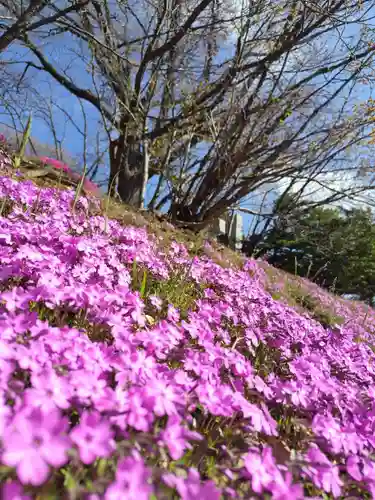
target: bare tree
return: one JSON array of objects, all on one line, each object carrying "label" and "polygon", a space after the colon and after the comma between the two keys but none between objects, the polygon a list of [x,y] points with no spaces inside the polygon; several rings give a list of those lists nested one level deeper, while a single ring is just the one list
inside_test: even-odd
[{"label": "bare tree", "polygon": [[[251,193],[286,177],[318,181],[321,175],[344,168],[346,148],[356,148],[367,135],[369,120],[365,113],[353,114],[351,102],[358,84],[372,64],[374,47],[366,38],[366,29],[356,30],[357,35],[347,34],[350,26],[365,27],[371,22],[375,1],[327,0],[312,2],[297,0],[243,2],[242,6],[222,0],[119,1],[91,0],[83,10],[58,16],[53,30],[37,36],[22,31],[17,37],[37,57],[26,64],[45,71],[79,99],[89,102],[99,111],[108,130],[110,165],[109,186],[123,201],[138,206],[143,198],[146,179],[157,176],[158,181],[149,206],[156,208],[169,204],[171,217],[177,222],[200,229],[229,208],[237,205]],[[79,80],[49,61],[38,42],[39,38],[71,33],[82,47],[82,61],[92,74],[92,88],[79,86]],[[330,199],[353,195],[368,186],[361,185],[331,195]],[[143,146],[147,145],[147,163]]]},{"label": "bare tree", "polygon": [[[203,75],[207,82],[214,71],[215,40],[226,35],[236,16],[228,9],[226,18],[219,17],[219,10],[223,13],[223,3],[215,0],[187,1],[173,0],[169,2],[120,2],[94,1],[80,13],[57,20],[55,34],[68,31],[87,44],[92,60],[85,63],[92,69],[93,88],[89,90],[79,87],[78,83],[50,63],[31,36],[20,37],[38,59],[38,64],[28,60],[28,67],[41,67],[78,98],[88,101],[102,114],[103,121],[117,129],[117,137],[110,136],[110,171],[109,185],[115,187],[122,200],[135,205],[139,204],[143,184],[144,144],[149,144],[150,167],[149,172],[150,177],[161,173],[168,178],[168,164],[186,142],[187,130],[192,128],[193,108],[193,96],[201,86]],[[206,58],[202,56],[202,39],[206,31],[209,36]],[[174,116],[187,115],[182,121],[178,119],[174,125]],[[180,145],[174,153],[174,145]]]},{"label": "bare tree", "polygon": [[[16,147],[19,137],[18,131],[22,130],[23,121],[20,114],[30,108],[29,103],[30,94],[35,93],[32,78],[28,79],[26,74],[27,64],[22,72],[19,69],[23,63],[18,54],[14,52],[10,55],[7,50],[11,45],[18,42],[20,38],[31,32],[36,33],[43,28],[51,29],[53,24],[61,18],[70,13],[78,11],[88,4],[90,0],[62,0],[57,4],[51,0],[0,0],[0,116],[4,117],[7,125],[11,124],[12,133],[8,130],[8,140],[12,146]],[[55,150],[55,157],[61,156],[61,151]],[[49,149],[47,145],[43,145],[42,150]],[[54,137],[56,146],[57,137]],[[50,121],[54,118],[50,115]]]},{"label": "bare tree", "polygon": [[70,13],[81,9],[88,4],[90,0],[74,0],[58,7],[54,1],[50,0],[29,0],[28,5],[21,0],[0,0],[0,30],[2,30],[0,37],[0,53],[6,50],[10,44],[25,34],[39,29],[44,26],[49,25],[66,15]]},{"label": "bare tree", "polygon": [[[368,135],[369,120],[362,114],[354,114],[349,98],[361,76],[371,65],[373,58],[372,48],[367,46],[365,39],[357,39],[350,52],[342,46],[338,34],[335,45],[319,52],[319,37],[330,32],[335,35],[348,7],[348,2],[324,2],[324,9],[311,8],[303,2],[295,2],[294,23],[288,16],[283,23],[276,8],[267,20],[266,15],[255,27],[263,32],[264,38],[252,27],[251,32],[256,31],[256,36],[250,36],[250,31],[242,40],[242,45],[248,47],[249,52],[257,47],[258,51],[242,65],[250,69],[231,95],[223,114],[217,113],[214,117],[217,133],[213,135],[205,155],[191,162],[185,170],[182,194],[168,193],[174,217],[194,227],[202,227],[230,207],[239,203],[244,197],[268,184],[277,182],[286,177],[295,176],[304,180],[315,178],[329,171],[342,169],[347,148],[360,144]],[[363,184],[352,189],[330,194],[329,201],[357,193],[369,187]],[[259,41],[262,37],[265,41],[264,58]],[[355,16],[357,7],[353,4],[350,16]],[[360,165],[355,163],[349,168],[356,170]]]}]

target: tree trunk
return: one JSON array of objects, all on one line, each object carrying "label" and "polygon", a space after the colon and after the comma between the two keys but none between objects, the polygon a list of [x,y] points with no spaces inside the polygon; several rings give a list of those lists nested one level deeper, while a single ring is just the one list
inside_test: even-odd
[{"label": "tree trunk", "polygon": [[175,226],[190,230],[197,233],[205,229],[214,221],[216,217],[200,217],[197,214],[193,213],[190,206],[172,201],[171,206],[168,213],[170,217],[172,222]]},{"label": "tree trunk", "polygon": [[137,145],[127,145],[123,137],[120,136],[118,139],[111,141],[110,148],[110,174],[108,191],[111,196],[117,197],[123,202],[130,206],[138,208],[142,192],[143,178],[143,155],[139,150]]}]

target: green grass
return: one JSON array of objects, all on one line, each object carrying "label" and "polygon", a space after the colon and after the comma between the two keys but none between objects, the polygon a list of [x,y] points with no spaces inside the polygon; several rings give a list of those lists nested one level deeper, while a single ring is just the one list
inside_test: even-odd
[{"label": "green grass", "polygon": [[293,301],[304,310],[308,312],[311,317],[325,327],[334,327],[332,326],[343,324],[345,320],[340,316],[338,316],[323,307],[318,298],[315,297],[308,292],[305,291],[301,285],[297,286],[294,285],[289,287],[289,296],[291,299]]}]

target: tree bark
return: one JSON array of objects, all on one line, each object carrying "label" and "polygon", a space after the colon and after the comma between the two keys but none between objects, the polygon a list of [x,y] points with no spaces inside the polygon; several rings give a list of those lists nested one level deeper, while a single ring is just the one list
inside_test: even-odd
[{"label": "tree bark", "polygon": [[139,201],[142,193],[143,177],[143,155],[139,150],[138,145],[128,145],[121,136],[117,139],[110,142],[110,176],[109,180],[108,191],[111,196],[118,197],[123,202],[130,206],[137,208],[139,207]]},{"label": "tree bark", "polygon": [[27,24],[30,19],[39,12],[46,6],[47,2],[46,0],[34,0],[30,2],[28,7],[20,16],[13,25],[10,26],[0,37],[0,52],[3,52],[16,38],[27,29]]}]

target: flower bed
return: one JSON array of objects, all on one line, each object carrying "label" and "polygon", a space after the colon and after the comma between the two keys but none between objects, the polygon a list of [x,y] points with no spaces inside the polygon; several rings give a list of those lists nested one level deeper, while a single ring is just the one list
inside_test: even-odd
[{"label": "flower bed", "polygon": [[[375,418],[374,359],[371,343],[375,317],[373,310],[337,299],[336,315],[343,319],[339,324],[323,325],[309,313],[301,314],[266,291],[270,281],[261,264],[249,259],[241,269],[220,267],[207,257],[190,257],[184,246],[174,243],[163,251],[159,241],[144,229],[121,226],[118,222],[90,214],[88,200],[82,197],[72,212],[73,190],[40,189],[30,182],[17,182],[3,175],[0,179],[0,474],[3,498],[166,499],[272,498],[285,499],[346,497],[369,498],[375,493],[374,432]],[[314,293],[324,306],[334,309],[335,299],[314,287]]]},{"label": "flower bed", "polygon": [[[67,175],[78,183],[81,179],[81,175],[75,172],[67,165],[61,161],[48,157],[39,157],[40,162],[45,165],[53,166],[56,170],[61,170],[67,174]],[[89,180],[90,179],[85,178],[83,182],[83,188],[89,193],[96,195],[100,195],[101,193],[99,188],[96,184]]]}]

